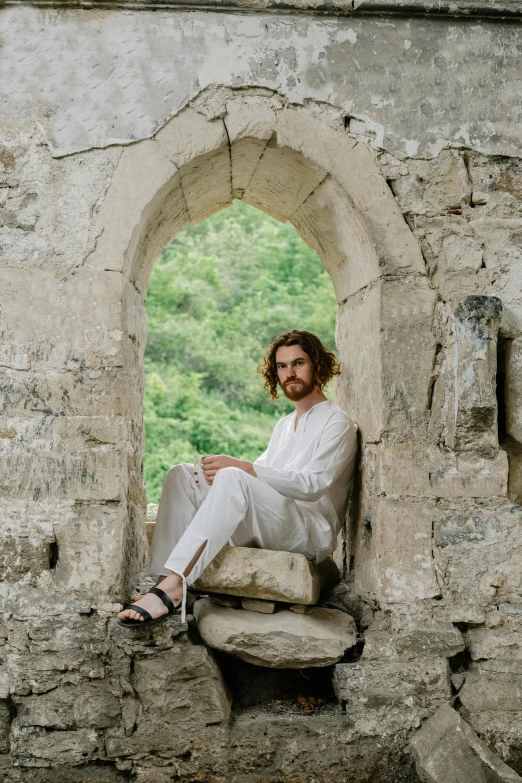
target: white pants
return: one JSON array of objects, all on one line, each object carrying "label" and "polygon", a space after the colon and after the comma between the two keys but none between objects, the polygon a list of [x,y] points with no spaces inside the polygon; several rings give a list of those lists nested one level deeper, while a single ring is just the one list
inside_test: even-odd
[{"label": "white pants", "polygon": [[210,488],[200,471],[198,476],[199,488],[195,481],[193,464],[181,464],[171,467],[165,479],[151,549],[147,573],[154,576],[167,575],[172,572],[182,575],[200,547],[206,542],[206,546],[186,581],[193,583],[224,545],[246,546],[304,554],[309,559],[314,559],[315,555],[310,536],[311,517],[292,500],[282,495],[263,481],[237,468],[230,467],[219,470]]}]

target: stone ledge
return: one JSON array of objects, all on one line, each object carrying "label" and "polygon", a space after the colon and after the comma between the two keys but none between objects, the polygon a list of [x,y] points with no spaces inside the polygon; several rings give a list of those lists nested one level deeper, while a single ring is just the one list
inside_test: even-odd
[{"label": "stone ledge", "polygon": [[474,0],[454,2],[450,0],[364,0],[359,1],[355,0],[301,0],[252,0],[247,4],[246,0],[154,0],[33,0],[29,2],[22,0],[0,0],[0,5],[31,5],[39,7],[69,8],[81,10],[111,9],[148,10],[200,10],[217,12],[266,13],[312,13],[341,16],[387,15],[480,18],[504,18],[509,19],[522,18],[522,2],[518,0],[501,0],[493,4],[487,0]]}]

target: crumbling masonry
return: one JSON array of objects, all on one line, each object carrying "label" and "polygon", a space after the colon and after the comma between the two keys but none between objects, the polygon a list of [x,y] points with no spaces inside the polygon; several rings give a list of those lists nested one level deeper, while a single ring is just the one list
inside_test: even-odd
[{"label": "crumbling masonry", "polygon": [[[0,614],[0,779],[8,782],[225,781],[418,781],[408,743],[425,720],[449,702],[498,757],[522,774],[522,192],[520,75],[522,2],[375,0],[328,2],[257,0],[214,4],[50,1],[27,4],[6,1],[0,9],[0,487]],[[344,577],[329,601],[356,616],[362,654],[332,671],[339,704],[318,715],[276,714],[232,704],[217,661],[192,628],[185,632],[176,620],[148,635],[126,633],[114,623],[114,612],[138,579],[145,554],[142,405],[147,283],[153,259],[181,228],[229,205],[237,197],[294,226],[331,274],[338,302],[337,343],[343,366],[337,401],[360,424],[360,464],[349,520],[335,557]]]}]

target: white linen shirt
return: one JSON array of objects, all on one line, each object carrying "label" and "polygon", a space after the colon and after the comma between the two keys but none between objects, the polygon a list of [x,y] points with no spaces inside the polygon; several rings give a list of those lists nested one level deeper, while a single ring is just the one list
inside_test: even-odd
[{"label": "white linen shirt", "polygon": [[295,430],[296,411],[277,422],[266,450],[253,464],[258,477],[283,495],[294,500],[304,513],[310,524],[310,537],[318,563],[333,552],[337,543],[337,537],[345,518],[349,492],[353,479],[356,461],[357,445],[357,426],[345,412],[328,399],[316,404],[301,416]]}]

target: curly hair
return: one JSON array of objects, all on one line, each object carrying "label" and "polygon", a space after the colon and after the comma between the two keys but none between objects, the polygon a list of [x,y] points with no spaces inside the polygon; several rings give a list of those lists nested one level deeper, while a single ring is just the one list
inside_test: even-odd
[{"label": "curly hair", "polygon": [[260,368],[261,373],[265,380],[264,387],[269,392],[272,400],[278,399],[277,388],[279,382],[275,357],[277,349],[283,346],[299,345],[310,358],[314,368],[314,380],[317,386],[322,390],[332,377],[340,375],[340,365],[333,352],[324,346],[316,335],[304,330],[292,330],[277,337],[270,347]]}]

